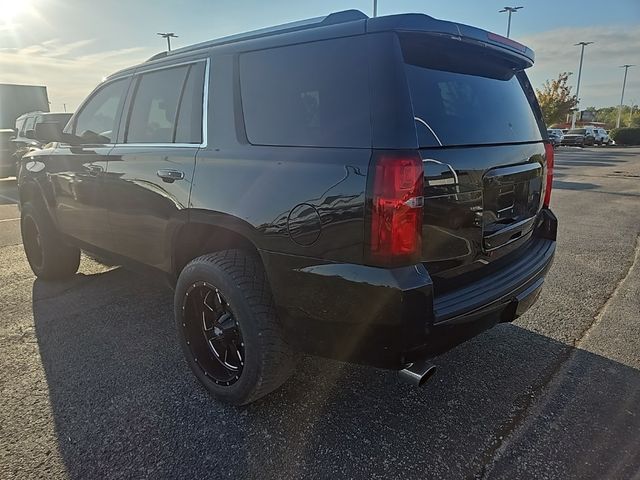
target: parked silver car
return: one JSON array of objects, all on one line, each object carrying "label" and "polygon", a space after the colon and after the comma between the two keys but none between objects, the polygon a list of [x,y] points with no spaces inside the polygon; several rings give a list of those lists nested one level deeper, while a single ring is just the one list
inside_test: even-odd
[{"label": "parked silver car", "polygon": [[594,128],[595,140],[595,144],[600,145],[611,145],[613,141],[611,139],[608,133],[605,129],[601,128],[597,127],[599,128]]}]

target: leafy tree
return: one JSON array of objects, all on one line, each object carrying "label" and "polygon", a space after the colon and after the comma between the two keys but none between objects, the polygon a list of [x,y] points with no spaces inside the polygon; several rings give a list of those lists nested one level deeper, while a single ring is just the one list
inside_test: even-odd
[{"label": "leafy tree", "polygon": [[564,72],[559,74],[557,79],[553,80],[547,80],[541,89],[536,89],[536,93],[543,115],[546,124],[551,125],[555,123],[564,121],[566,117],[578,104],[577,97],[571,94],[571,88],[567,83],[571,72]]},{"label": "leafy tree", "polygon": [[[617,122],[619,106],[610,106],[601,108],[589,107],[586,109],[594,112],[596,122],[601,122],[605,123],[607,128],[614,128]],[[622,110],[620,127],[640,127],[640,112],[639,107],[634,105],[633,111],[630,110],[630,106],[626,105],[623,105]]]}]

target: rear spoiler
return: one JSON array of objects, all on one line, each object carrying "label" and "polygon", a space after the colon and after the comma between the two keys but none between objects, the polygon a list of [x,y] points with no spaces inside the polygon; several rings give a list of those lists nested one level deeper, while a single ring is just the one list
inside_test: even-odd
[{"label": "rear spoiler", "polygon": [[400,14],[367,19],[366,27],[367,32],[374,32],[391,31],[421,33],[450,36],[454,39],[484,44],[485,46],[500,50],[508,54],[522,69],[531,67],[535,60],[535,54],[530,48],[506,37],[470,26],[441,20],[422,14]]}]

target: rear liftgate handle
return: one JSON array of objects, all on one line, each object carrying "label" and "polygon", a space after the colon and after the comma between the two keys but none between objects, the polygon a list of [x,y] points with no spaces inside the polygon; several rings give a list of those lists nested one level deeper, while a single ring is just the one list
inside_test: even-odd
[{"label": "rear liftgate handle", "polygon": [[184,179],[184,172],[176,170],[170,169],[162,169],[157,171],[157,175],[166,183],[172,183],[177,180],[181,180]]}]

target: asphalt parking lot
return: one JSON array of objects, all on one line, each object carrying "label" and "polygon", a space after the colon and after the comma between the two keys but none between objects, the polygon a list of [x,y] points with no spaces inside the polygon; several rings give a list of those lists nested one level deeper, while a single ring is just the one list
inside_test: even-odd
[{"label": "asphalt parking lot", "polygon": [[552,206],[560,220],[558,254],[539,302],[514,324],[501,325],[435,360],[439,372],[422,390],[401,383],[394,373],[307,357],[293,378],[279,391],[244,409],[221,405],[210,398],[191,375],[177,345],[172,320],[171,291],[151,279],[84,258],[78,275],[70,282],[54,285],[34,279],[24,256],[20,242],[15,180],[0,180],[0,478],[403,478],[640,478],[640,148],[562,148],[557,151]]}]

